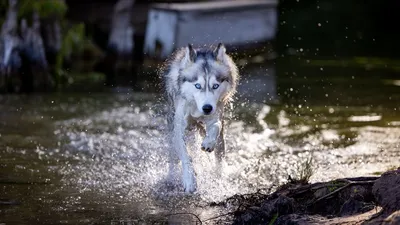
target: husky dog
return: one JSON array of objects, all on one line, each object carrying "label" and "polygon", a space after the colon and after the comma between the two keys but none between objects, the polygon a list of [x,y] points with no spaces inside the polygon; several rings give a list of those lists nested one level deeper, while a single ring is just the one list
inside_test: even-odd
[{"label": "husky dog", "polygon": [[212,152],[215,148],[219,166],[225,152],[224,127],[223,115],[225,105],[231,100],[236,90],[238,78],[238,71],[237,67],[231,58],[227,53],[224,45],[221,42],[216,48],[206,48],[194,49],[191,44],[176,51],[172,55],[166,62],[162,72],[162,78],[169,106],[167,118],[170,138],[172,148],[170,154],[170,176],[173,171],[173,165],[177,155],[182,164],[182,173],[183,185],[185,192],[191,193],[195,191],[197,187],[194,171],[191,158],[188,154],[185,141],[186,132],[199,130],[204,137],[204,139],[201,145],[201,149],[207,152]]}]

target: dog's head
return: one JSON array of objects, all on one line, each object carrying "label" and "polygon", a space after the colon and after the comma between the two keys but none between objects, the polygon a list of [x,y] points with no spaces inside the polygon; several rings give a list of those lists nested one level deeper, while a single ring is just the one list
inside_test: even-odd
[{"label": "dog's head", "polygon": [[184,55],[181,60],[179,78],[180,91],[184,98],[188,100],[196,103],[197,110],[204,115],[209,115],[214,113],[219,104],[224,104],[230,100],[236,89],[238,73],[237,68],[230,56],[226,54],[226,49],[223,44],[220,43],[215,49],[194,49],[191,44],[184,48]]}]

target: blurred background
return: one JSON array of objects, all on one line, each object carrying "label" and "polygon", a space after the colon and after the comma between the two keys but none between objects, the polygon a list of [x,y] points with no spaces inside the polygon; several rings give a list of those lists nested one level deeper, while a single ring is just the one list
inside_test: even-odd
[{"label": "blurred background", "polygon": [[[241,59],[238,50],[244,47],[247,51],[243,52],[246,61],[239,65],[246,65],[252,61],[266,61],[273,55],[278,59],[291,58],[301,63],[308,59],[316,59],[311,65],[320,64],[333,65],[328,59],[358,67],[372,68],[393,67],[398,57],[399,46],[392,43],[400,37],[396,24],[400,17],[394,13],[400,6],[396,1],[387,1],[383,3],[372,1],[348,3],[344,1],[301,1],[291,0],[239,1],[243,4],[233,4],[228,1],[113,1],[32,1],[28,0],[16,1],[2,0],[0,4],[2,29],[1,40],[1,78],[0,89],[2,93],[53,91],[63,89],[85,90],[88,86],[105,85],[123,85],[141,90],[152,90],[145,84],[155,79],[154,68],[144,63],[147,59],[157,57],[156,45],[177,42],[170,46],[164,46],[163,58],[158,58],[161,62],[168,53],[185,43],[204,44],[215,44],[219,41],[226,43],[237,60]],[[182,3],[200,2],[211,3],[206,10],[196,5],[188,10],[175,11],[161,3]],[[180,17],[180,21],[173,21],[153,19],[155,14],[167,15],[172,12]],[[217,32],[222,26],[229,35],[223,37]],[[199,29],[191,36],[186,34],[193,26]],[[170,27],[169,22],[183,27],[180,31]],[[167,26],[172,34],[162,28]],[[246,27],[246,22],[254,27]],[[186,19],[187,15],[193,18]]]},{"label": "blurred background", "polygon": [[[259,189],[271,190],[288,181],[288,176],[298,177],[302,165],[312,159],[314,167],[307,180],[320,181],[347,176],[373,175],[399,166],[400,114],[400,56],[399,1],[291,0],[156,1],[128,0],[77,1],[73,0],[0,0],[0,224],[110,223],[125,220],[164,220],[169,212],[193,212],[205,220],[228,209],[209,206],[214,201],[221,201],[235,194],[251,193]],[[238,94],[229,117],[227,166],[222,180],[212,175],[213,156],[193,153],[199,180],[199,195],[182,198],[177,190],[167,191],[164,185],[166,154],[164,123],[158,69],[167,56],[177,48],[192,43],[196,46],[213,45],[223,42],[239,67],[241,78]]]}]

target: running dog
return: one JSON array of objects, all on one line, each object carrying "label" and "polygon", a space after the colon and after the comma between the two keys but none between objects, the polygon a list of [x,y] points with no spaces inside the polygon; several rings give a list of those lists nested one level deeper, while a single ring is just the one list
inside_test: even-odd
[{"label": "running dog", "polygon": [[232,98],[235,93],[239,76],[237,67],[230,56],[226,52],[225,46],[220,42],[217,47],[202,48],[196,49],[190,44],[174,52],[166,61],[161,72],[167,99],[168,107],[169,105],[167,119],[172,149],[170,153],[170,175],[173,170],[173,165],[177,156],[182,164],[182,175],[184,191],[188,193],[193,193],[197,188],[195,173],[192,163],[192,159],[188,154],[186,147],[185,138],[187,131],[200,131],[204,139],[201,145],[201,149],[207,152],[211,152],[215,149],[216,154],[219,164],[225,153],[224,126],[224,109],[226,105]]}]

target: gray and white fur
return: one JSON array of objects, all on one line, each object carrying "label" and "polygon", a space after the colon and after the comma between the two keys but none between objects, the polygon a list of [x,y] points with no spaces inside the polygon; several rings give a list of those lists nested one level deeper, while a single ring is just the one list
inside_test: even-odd
[{"label": "gray and white fur", "polygon": [[197,188],[196,180],[191,158],[188,154],[185,141],[185,135],[188,130],[195,131],[197,127],[204,137],[201,145],[201,149],[208,152],[215,150],[218,161],[220,163],[225,153],[224,126],[224,109],[226,105],[232,98],[235,93],[239,76],[237,67],[230,56],[226,52],[224,45],[220,43],[217,47],[194,49],[191,44],[174,52],[166,62],[162,69],[162,78],[169,106],[167,118],[172,149],[170,153],[170,175],[173,171],[176,155],[182,163],[182,173],[183,185],[185,192],[193,193]]}]

